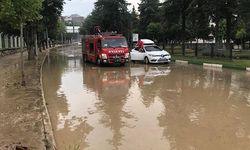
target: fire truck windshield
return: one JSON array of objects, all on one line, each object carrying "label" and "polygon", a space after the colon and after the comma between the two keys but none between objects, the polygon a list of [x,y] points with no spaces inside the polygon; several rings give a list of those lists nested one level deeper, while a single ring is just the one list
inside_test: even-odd
[{"label": "fire truck windshield", "polygon": [[102,40],[102,47],[105,48],[127,48],[128,46],[127,42],[125,38],[106,38]]}]

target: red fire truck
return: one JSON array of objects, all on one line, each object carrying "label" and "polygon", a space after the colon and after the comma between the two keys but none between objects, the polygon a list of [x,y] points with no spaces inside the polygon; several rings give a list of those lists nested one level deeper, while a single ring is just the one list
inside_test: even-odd
[{"label": "red fire truck", "polygon": [[86,61],[90,62],[95,63],[98,65],[107,64],[119,64],[123,67],[129,60],[129,51],[127,41],[125,37],[119,34],[116,34],[111,32],[107,32],[105,33],[98,33],[94,35],[85,35],[82,42],[83,46],[82,55],[83,53],[83,60]]}]

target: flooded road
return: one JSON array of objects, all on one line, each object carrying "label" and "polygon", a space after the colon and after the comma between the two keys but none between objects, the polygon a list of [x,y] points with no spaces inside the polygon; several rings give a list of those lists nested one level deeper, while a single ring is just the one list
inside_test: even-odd
[{"label": "flooded road", "polygon": [[69,149],[94,150],[218,150],[246,150],[250,149],[250,75],[242,71],[204,69],[199,66],[185,65],[156,65],[130,64],[125,67],[96,67],[95,65],[87,64],[82,65],[80,58],[74,57],[71,51],[63,55],[51,54],[44,66],[43,77],[45,94],[57,144],[59,150]]}]

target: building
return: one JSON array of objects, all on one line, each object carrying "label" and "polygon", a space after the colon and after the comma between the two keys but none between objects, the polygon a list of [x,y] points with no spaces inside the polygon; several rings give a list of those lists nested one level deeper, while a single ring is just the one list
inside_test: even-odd
[{"label": "building", "polygon": [[70,16],[63,16],[63,18],[66,23],[66,25],[70,25],[81,26],[84,21],[84,17],[77,14],[73,14]]},{"label": "building", "polygon": [[79,30],[82,25],[84,21],[84,17],[81,16],[77,14],[73,14],[70,16],[64,16],[62,17],[66,25],[66,37],[67,37],[73,40],[79,40],[80,38]]}]

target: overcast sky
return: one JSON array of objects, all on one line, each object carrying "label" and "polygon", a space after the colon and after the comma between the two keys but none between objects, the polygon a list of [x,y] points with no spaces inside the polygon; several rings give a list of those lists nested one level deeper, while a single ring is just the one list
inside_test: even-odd
[{"label": "overcast sky", "polygon": [[[64,4],[64,10],[62,14],[64,16],[70,16],[72,14],[78,14],[85,17],[89,14],[90,14],[94,7],[94,2],[98,1],[96,0],[74,0],[68,1],[70,0],[65,0],[66,4]],[[138,6],[138,2],[139,4],[140,0],[127,0],[128,2],[132,4],[129,8],[131,10],[133,5],[135,5],[136,9]]]}]

